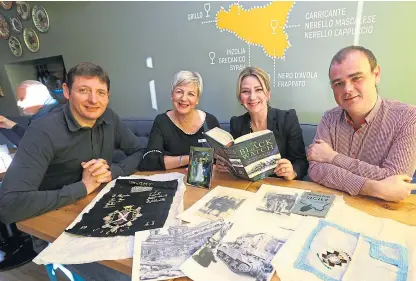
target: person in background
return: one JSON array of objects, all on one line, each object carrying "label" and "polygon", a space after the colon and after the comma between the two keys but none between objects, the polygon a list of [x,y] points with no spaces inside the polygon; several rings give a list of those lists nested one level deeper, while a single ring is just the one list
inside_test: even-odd
[{"label": "person in background", "polygon": [[[236,138],[249,133],[268,129],[272,131],[279,149],[282,158],[275,169],[275,174],[287,180],[302,179],[307,172],[308,166],[302,132],[295,110],[282,110],[270,107],[271,89],[269,76],[262,69],[255,67],[246,67],[239,75],[237,83],[237,99],[247,111],[244,115],[231,117],[230,124],[231,135]],[[217,160],[217,171],[228,171],[223,162]]]},{"label": "person in background", "polygon": [[345,191],[352,195],[362,194],[379,198],[389,201],[399,201],[408,196],[416,186],[409,183],[416,168],[416,107],[396,101],[390,101],[382,98],[378,93],[377,84],[380,79],[380,68],[374,55],[370,50],[360,46],[349,46],[338,51],[332,59],[329,68],[329,77],[334,96],[338,106],[326,112],[319,123],[314,141],[309,147],[307,156],[310,162],[309,175],[313,181],[327,187]]},{"label": "person in background", "polygon": [[[90,63],[80,63],[72,68],[68,74],[67,83],[63,85],[65,95],[69,103],[32,122],[25,134],[15,155],[12,163],[5,174],[0,191],[0,222],[11,223],[35,216],[74,202],[92,192],[102,184],[118,177],[132,174],[140,164],[144,150],[140,145],[138,138],[123,124],[118,116],[108,106],[110,95],[110,81],[108,75],[100,66]],[[114,149],[120,149],[129,156],[117,165],[111,163]]]},{"label": "person in background", "polygon": [[[100,185],[118,177],[131,175],[138,167],[142,158],[144,150],[140,145],[139,139],[123,124],[117,114],[112,111],[108,106],[110,98],[110,80],[108,75],[100,66],[90,63],[81,63],[76,65],[68,72],[67,83],[63,84],[64,95],[68,99],[68,103],[33,122],[26,132],[14,157],[12,164],[5,174],[0,191],[0,221],[6,224],[19,221],[36,216],[72,203],[95,191]],[[74,265],[70,267],[82,276],[97,276],[92,280],[131,280],[129,276],[117,272],[97,263],[93,263],[86,265]],[[114,149],[121,149],[128,157],[118,164],[111,164]]]},{"label": "person in background", "polygon": [[[29,120],[29,124],[40,117],[46,115],[58,106],[58,101],[51,96],[47,87],[38,81],[32,80],[26,80],[18,85],[16,90],[17,102],[17,106],[23,109],[23,113],[28,116],[30,116]],[[15,145],[18,146],[25,133],[27,127],[21,124],[15,122],[1,115],[0,116],[0,132],[11,142]]]},{"label": "person in background", "polygon": [[201,77],[198,72],[180,71],[174,75],[172,83],[171,97],[174,108],[156,116],[151,131],[146,152],[141,163],[140,170],[167,170],[189,165],[189,154],[191,146],[202,146],[201,143],[206,141],[202,133],[215,127],[220,127],[217,118],[210,114],[196,108],[199,102],[203,89],[203,82]]},{"label": "person in background", "polygon": [[[19,231],[14,223],[10,224],[6,224],[0,223],[0,230],[1,236],[0,253],[3,253],[0,259],[0,270],[8,270],[22,265],[30,261],[36,256],[36,252],[33,251],[31,237],[28,235]],[[25,115],[29,116],[28,125],[34,120],[47,114],[58,106],[58,102],[50,94],[46,86],[39,81],[31,80],[26,80],[17,85],[16,89],[17,105],[22,108]],[[4,135],[9,141],[18,146],[26,131],[27,126],[13,121],[1,115],[0,116],[0,133]]]}]

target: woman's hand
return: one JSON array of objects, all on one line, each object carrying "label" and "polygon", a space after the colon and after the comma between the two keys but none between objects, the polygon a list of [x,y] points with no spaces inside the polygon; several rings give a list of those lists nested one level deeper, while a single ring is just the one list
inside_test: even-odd
[{"label": "woman's hand", "polygon": [[280,176],[286,179],[287,180],[293,180],[297,176],[295,171],[294,171],[292,163],[287,159],[286,159],[283,158],[278,160],[278,164],[274,171],[276,175]]},{"label": "woman's hand", "polygon": [[217,159],[216,162],[216,170],[219,172],[229,172],[228,168],[227,167],[224,162],[221,162],[223,161]]}]

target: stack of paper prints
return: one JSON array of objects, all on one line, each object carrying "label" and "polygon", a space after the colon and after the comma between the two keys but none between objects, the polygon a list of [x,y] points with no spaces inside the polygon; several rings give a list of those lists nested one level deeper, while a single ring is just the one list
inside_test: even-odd
[{"label": "stack of paper prints", "polygon": [[194,224],[212,220],[223,219],[228,221],[232,221],[234,216],[240,208],[250,200],[256,193],[221,186],[217,186],[207,194],[184,212],[178,215],[178,218],[184,221],[194,223]]},{"label": "stack of paper prints", "polygon": [[220,220],[208,221],[195,226],[185,225],[152,230],[149,231],[137,232],[135,236],[134,254],[133,261],[132,281],[147,280],[162,280],[185,276],[179,269],[181,264],[206,243],[214,234],[218,232],[218,236],[222,238],[231,226],[231,223]]},{"label": "stack of paper prints", "polygon": [[180,269],[190,278],[196,281],[221,280],[248,280],[265,281],[271,279],[274,271],[271,261],[275,255],[299,225],[310,218],[290,213],[291,208],[295,204],[296,200],[304,191],[296,189],[267,185],[262,185],[253,198],[238,211],[236,220],[230,230],[223,239],[219,239],[215,236],[181,266]]},{"label": "stack of paper prints", "polygon": [[382,281],[407,281],[416,280],[416,227],[408,226],[389,219],[376,218],[345,205],[337,205],[332,207],[325,220],[311,217],[300,225],[271,262],[276,270],[277,274],[282,281],[324,280],[339,281],[373,280]]},{"label": "stack of paper prints", "polygon": [[[38,264],[47,264],[51,263],[68,264],[76,264],[87,263],[104,260],[113,260],[131,258],[133,255],[134,235],[124,236],[120,235],[112,237],[85,237],[64,232],[58,238],[36,257],[33,261]],[[180,173],[168,173],[166,174],[160,174],[152,176],[139,176],[123,177],[119,179],[129,179],[133,180],[140,179],[145,179],[153,181],[165,181],[176,180],[178,184],[177,190],[172,202],[169,212],[163,227],[179,225],[181,222],[176,217],[179,213],[183,212],[183,197],[186,187],[184,180],[184,175]],[[111,190],[115,183],[115,180],[108,184],[90,203],[78,216],[67,229],[69,229],[81,221],[83,215],[92,209],[99,200],[107,193]]]}]

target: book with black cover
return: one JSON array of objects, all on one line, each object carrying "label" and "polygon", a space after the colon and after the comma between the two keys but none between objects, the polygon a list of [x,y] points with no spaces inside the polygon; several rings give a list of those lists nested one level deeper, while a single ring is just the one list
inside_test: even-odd
[{"label": "book with black cover", "polygon": [[226,131],[217,127],[205,132],[205,138],[209,144],[215,151],[214,157],[225,163],[230,171],[237,177],[248,180],[256,181],[273,174],[278,162],[281,157],[273,132],[269,130],[257,131],[240,137],[235,139]]},{"label": "book with black cover", "polygon": [[335,198],[335,195],[324,194],[320,193],[312,192],[304,192],[298,199],[295,204],[291,210],[291,213],[309,216],[325,217],[329,210]]},{"label": "book with black cover", "polygon": [[96,203],[89,212],[83,215],[81,221],[71,228],[64,231],[74,234],[90,237],[103,237],[126,236],[133,235],[137,231],[146,230],[163,227],[168,216],[170,208],[178,186],[178,180],[164,181],[155,181],[144,179],[117,179],[114,187],[99,200]]}]

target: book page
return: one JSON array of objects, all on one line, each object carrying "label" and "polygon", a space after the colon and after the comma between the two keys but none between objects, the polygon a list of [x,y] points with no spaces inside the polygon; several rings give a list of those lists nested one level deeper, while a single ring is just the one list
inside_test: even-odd
[{"label": "book page", "polygon": [[0,144],[0,154],[9,154],[9,152],[8,148],[6,144],[2,144],[1,146]]},{"label": "book page", "polygon": [[2,173],[6,172],[12,160],[12,158],[9,152],[7,145],[0,145],[0,173]]},{"label": "book page", "polygon": [[247,140],[252,139],[254,138],[268,133],[272,131],[268,130],[261,130],[263,131],[259,131],[244,135],[234,140],[234,142],[235,144],[240,143]]},{"label": "book page", "polygon": [[231,142],[234,140],[232,136],[229,132],[226,131],[221,129],[221,128],[216,127],[204,133],[207,135],[218,142],[225,146],[226,146]]}]

